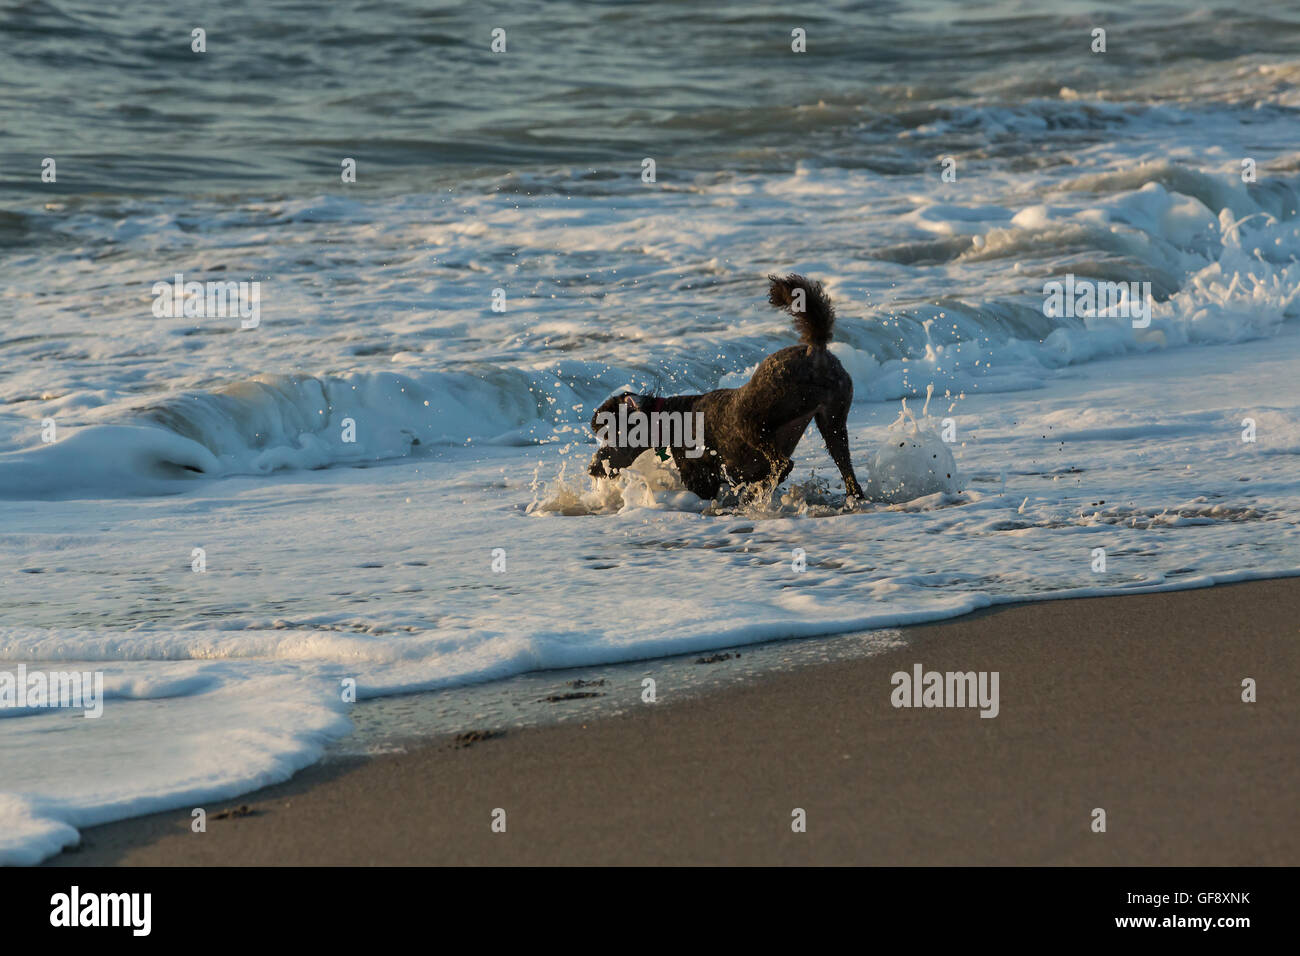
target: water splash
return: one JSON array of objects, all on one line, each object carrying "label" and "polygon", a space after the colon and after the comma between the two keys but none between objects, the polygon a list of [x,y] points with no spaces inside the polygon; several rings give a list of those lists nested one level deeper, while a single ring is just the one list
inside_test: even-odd
[{"label": "water splash", "polygon": [[931,384],[927,389],[926,399],[919,421],[908,408],[906,398],[902,399],[899,416],[888,428],[886,437],[872,458],[865,490],[869,500],[899,503],[934,494],[956,494],[961,490],[962,480],[948,444],[942,440],[935,421],[928,414],[928,407],[933,391]]}]

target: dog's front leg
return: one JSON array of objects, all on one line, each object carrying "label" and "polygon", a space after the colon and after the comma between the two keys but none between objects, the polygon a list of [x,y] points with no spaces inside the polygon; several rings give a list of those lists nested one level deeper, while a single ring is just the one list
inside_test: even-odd
[{"label": "dog's front leg", "polygon": [[695,495],[705,501],[713,500],[717,496],[722,480],[721,473],[711,460],[693,459],[687,457],[680,449],[673,447],[672,454],[684,486]]},{"label": "dog's front leg", "polygon": [[793,460],[782,453],[773,442],[765,441],[758,446],[759,455],[767,462],[767,474],[758,479],[758,483],[770,483],[773,489],[781,484],[786,479],[793,469]]},{"label": "dog's front leg", "polygon": [[793,469],[793,460],[782,454],[773,443],[765,440],[753,445],[762,466],[750,469],[751,478],[745,482],[742,498],[748,505],[763,507],[771,504],[781,483],[786,479]]}]

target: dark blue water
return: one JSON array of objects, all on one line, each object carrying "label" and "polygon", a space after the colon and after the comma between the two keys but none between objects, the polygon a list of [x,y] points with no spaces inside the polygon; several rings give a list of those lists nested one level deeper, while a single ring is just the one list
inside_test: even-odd
[{"label": "dark blue water", "polygon": [[[273,195],[334,187],[344,156],[358,161],[357,193],[429,192],[471,177],[534,171],[553,179],[555,190],[594,190],[639,176],[641,159],[654,157],[666,181],[683,181],[723,170],[786,171],[801,160],[906,175],[939,154],[1033,162],[1038,140],[1054,144],[1064,132],[1076,143],[1104,138],[1117,120],[1104,114],[1013,126],[1001,140],[970,109],[1014,108],[1068,88],[1088,98],[1146,104],[1219,103],[1255,110],[1262,90],[1241,71],[1300,55],[1300,4],[1096,3],[823,3],[807,9],[747,4],[512,2],[481,4],[389,2],[350,4],[233,0],[220,4],[29,0],[0,3],[0,201],[15,211],[55,195]],[[39,182],[44,157],[58,161],[57,184]],[[1091,29],[1107,29],[1107,53],[1092,53]],[[191,30],[206,29],[207,53],[191,52]],[[794,28],[807,31],[807,53],[790,51]],[[1266,95],[1264,106],[1295,111],[1296,101]],[[506,53],[490,51],[494,28],[506,30]]]}]

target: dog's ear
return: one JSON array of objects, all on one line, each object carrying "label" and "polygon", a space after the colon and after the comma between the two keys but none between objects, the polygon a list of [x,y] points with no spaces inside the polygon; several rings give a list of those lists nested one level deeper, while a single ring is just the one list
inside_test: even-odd
[{"label": "dog's ear", "polygon": [[622,403],[628,406],[630,411],[640,411],[640,407],[638,401],[638,397],[631,393],[625,393],[621,398]]},{"label": "dog's ear", "polygon": [[637,407],[627,401],[634,397],[629,391],[608,397],[595,411],[591,420],[590,427],[593,432],[598,431],[600,416],[605,413],[616,415],[619,404],[630,404],[633,411]]}]

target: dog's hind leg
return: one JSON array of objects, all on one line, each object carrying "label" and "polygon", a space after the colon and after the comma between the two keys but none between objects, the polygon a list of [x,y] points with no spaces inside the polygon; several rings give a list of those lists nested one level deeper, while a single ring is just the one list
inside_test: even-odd
[{"label": "dog's hind leg", "polygon": [[846,489],[846,496],[860,500],[866,498],[853,470],[848,440],[847,419],[849,407],[846,403],[842,406],[818,411],[815,418],[818,429],[824,440],[831,457],[840,473]]}]

